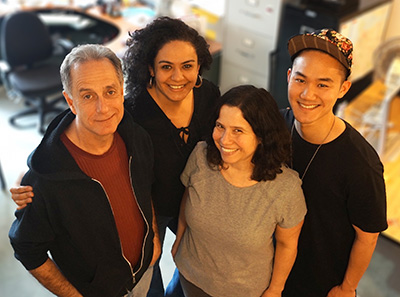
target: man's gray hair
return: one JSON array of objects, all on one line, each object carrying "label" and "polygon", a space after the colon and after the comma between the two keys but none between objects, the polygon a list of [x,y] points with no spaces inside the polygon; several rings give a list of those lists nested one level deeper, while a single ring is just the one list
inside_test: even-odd
[{"label": "man's gray hair", "polygon": [[84,63],[90,61],[96,60],[100,60],[105,58],[109,60],[114,67],[121,84],[123,84],[123,72],[122,68],[121,61],[115,54],[112,50],[102,45],[96,44],[87,44],[83,45],[79,45],[72,49],[70,53],[66,56],[60,68],[61,79],[64,91],[71,97],[72,84],[71,73],[71,68],[75,65]]}]

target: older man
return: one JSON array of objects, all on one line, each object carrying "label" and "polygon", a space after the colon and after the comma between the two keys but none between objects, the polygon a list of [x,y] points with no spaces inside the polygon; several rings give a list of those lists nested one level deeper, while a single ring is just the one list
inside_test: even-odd
[{"label": "older man", "polygon": [[28,159],[29,170],[21,182],[35,187],[35,200],[23,209],[17,210],[16,217],[9,234],[16,257],[42,285],[58,296],[145,296],[149,286],[152,273],[150,264],[159,257],[159,243],[153,231],[154,226],[151,200],[151,185],[153,178],[153,152],[150,138],[142,128],[135,124],[128,114],[124,113],[123,100],[123,75],[120,61],[113,52],[101,45],[85,45],[74,48],[65,59],[60,70],[64,90],[63,94],[70,109],[57,117],[50,125],[42,141]]}]

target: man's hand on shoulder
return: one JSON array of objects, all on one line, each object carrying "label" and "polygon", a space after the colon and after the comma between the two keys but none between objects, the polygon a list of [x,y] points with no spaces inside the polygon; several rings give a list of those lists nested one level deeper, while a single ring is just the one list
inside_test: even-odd
[{"label": "man's hand on shoulder", "polygon": [[24,208],[30,203],[32,203],[32,198],[34,197],[33,188],[30,186],[18,186],[10,189],[11,196],[12,200],[16,203],[18,207],[16,208],[19,210]]}]

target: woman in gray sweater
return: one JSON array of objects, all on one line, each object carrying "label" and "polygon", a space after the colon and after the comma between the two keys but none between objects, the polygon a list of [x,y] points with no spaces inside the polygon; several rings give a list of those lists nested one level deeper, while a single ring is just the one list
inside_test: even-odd
[{"label": "woman in gray sweater", "polygon": [[[172,253],[181,275],[181,283],[186,297],[214,296],[263,297],[280,296],[296,256],[298,238],[306,211],[306,207],[299,177],[297,173],[286,166],[289,162],[291,153],[290,136],[275,101],[267,91],[250,86],[239,86],[227,92],[221,99],[212,136],[205,142],[200,142],[192,153],[180,178],[187,188],[181,205],[177,237],[172,249]],[[273,240],[274,235],[276,240],[276,247]]]}]

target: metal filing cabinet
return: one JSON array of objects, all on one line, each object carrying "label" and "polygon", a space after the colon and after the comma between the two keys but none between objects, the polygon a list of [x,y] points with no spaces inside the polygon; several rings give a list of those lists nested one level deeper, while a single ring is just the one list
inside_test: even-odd
[{"label": "metal filing cabinet", "polygon": [[223,52],[221,65],[220,88],[223,93],[232,87],[241,84],[252,84],[258,87],[268,88],[269,82],[270,56],[272,52],[276,49],[277,42],[278,28],[281,14],[282,0],[227,0],[223,43]]}]

